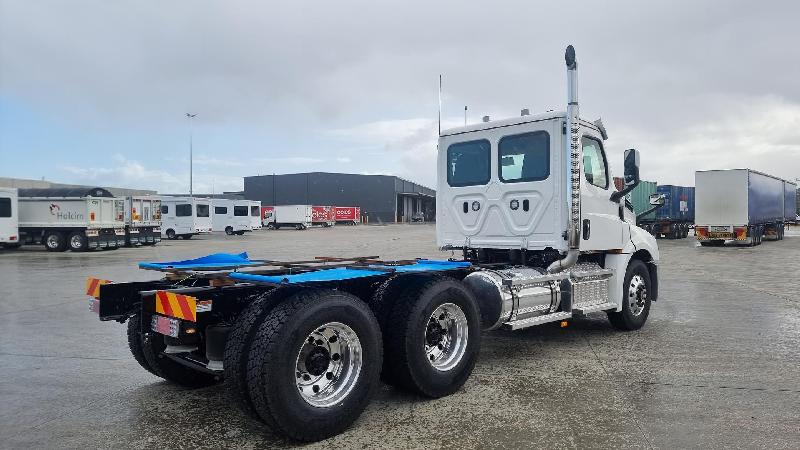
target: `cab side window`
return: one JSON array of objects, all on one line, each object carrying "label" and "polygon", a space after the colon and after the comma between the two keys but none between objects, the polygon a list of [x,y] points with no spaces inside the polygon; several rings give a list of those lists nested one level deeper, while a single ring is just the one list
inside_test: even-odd
[{"label": "cab side window", "polygon": [[583,137],[582,141],[583,151],[583,158],[584,172],[587,182],[600,188],[607,189],[609,184],[608,179],[608,172],[606,159],[601,143],[595,139],[587,137]]}]

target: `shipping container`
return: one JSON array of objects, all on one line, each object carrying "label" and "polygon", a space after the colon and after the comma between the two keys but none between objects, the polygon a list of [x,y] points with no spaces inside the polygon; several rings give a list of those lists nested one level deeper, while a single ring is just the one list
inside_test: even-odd
[{"label": "shipping container", "polygon": [[361,208],[357,206],[341,207],[343,206],[334,206],[334,211],[335,221],[338,223],[353,225],[358,225],[361,221]]},{"label": "shipping container", "polygon": [[7,248],[17,248],[20,246],[18,212],[18,198],[17,189],[13,188],[0,188],[0,247]]},{"label": "shipping container", "polygon": [[334,225],[336,220],[334,210],[332,206],[312,206],[312,224],[327,227]]},{"label": "shipping container", "polygon": [[[650,203],[649,199],[651,195],[656,193],[657,186],[656,182],[646,181],[642,180],[627,196],[633,207],[634,213],[638,216],[652,209],[653,207]],[[651,212],[646,215],[641,217],[637,217],[638,220],[655,219],[655,212]]]},{"label": "shipping container", "polygon": [[48,251],[82,251],[101,248],[117,248],[125,245],[124,198],[116,198],[104,188],[47,188],[45,189],[20,189],[18,201],[20,242],[24,244],[43,244]]},{"label": "shipping container", "polygon": [[656,220],[662,220],[683,221],[692,223],[694,221],[695,201],[695,188],[691,187],[671,185],[658,185],[656,191],[659,194],[663,194],[665,198],[665,202],[663,206],[659,208],[654,212]]},{"label": "shipping container", "polygon": [[696,236],[703,245],[718,245],[727,240],[734,240],[752,245],[758,245],[764,237],[774,240],[782,240],[787,216],[786,201],[792,199],[785,186],[793,184],[779,178],[749,169],[723,170],[697,171],[695,176],[696,184]]}]

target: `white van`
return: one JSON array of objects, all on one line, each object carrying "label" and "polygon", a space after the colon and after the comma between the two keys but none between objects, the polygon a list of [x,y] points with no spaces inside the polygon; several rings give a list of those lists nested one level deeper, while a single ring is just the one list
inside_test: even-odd
[{"label": "white van", "polygon": [[235,234],[240,235],[252,230],[251,224],[249,202],[245,200],[219,199],[212,199],[212,230],[216,232],[224,231],[227,235],[231,235]]},{"label": "white van", "polygon": [[19,236],[18,223],[18,197],[16,188],[0,188],[0,246],[7,248],[17,248],[21,245]]},{"label": "white van", "polygon": [[198,234],[211,233],[212,229],[212,221],[210,212],[211,206],[211,201],[206,198],[180,197],[162,197],[161,210],[161,222],[162,220],[161,231],[162,237],[169,239],[176,239],[181,236],[184,239],[189,239],[194,235]]},{"label": "white van", "polygon": [[261,214],[261,202],[249,200],[250,208],[250,216],[251,226],[252,230],[259,230],[263,227],[262,223]]}]

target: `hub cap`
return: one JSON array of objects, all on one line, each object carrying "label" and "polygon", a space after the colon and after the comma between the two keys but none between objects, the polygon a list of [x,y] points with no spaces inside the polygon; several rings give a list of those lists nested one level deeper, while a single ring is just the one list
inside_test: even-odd
[{"label": "hub cap", "polygon": [[58,236],[54,235],[50,235],[49,237],[48,235],[46,242],[48,247],[53,248],[57,248],[59,245],[59,240]]},{"label": "hub cap", "polygon": [[634,316],[639,316],[644,309],[647,299],[647,287],[642,276],[637,274],[632,277],[628,289],[628,298],[631,314]]},{"label": "hub cap", "polygon": [[351,391],[358,379],[362,365],[362,349],[358,336],[349,326],[338,322],[330,322],[318,328],[306,337],[298,353],[296,361],[295,380],[297,388],[302,399],[314,407],[330,407],[343,400]]},{"label": "hub cap", "polygon": [[70,238],[70,244],[72,248],[78,249],[82,248],[83,245],[81,236],[75,235]]},{"label": "hub cap", "polygon": [[452,303],[446,303],[439,306],[430,316],[427,324],[424,347],[427,359],[434,368],[441,371],[447,371],[453,369],[460,361],[465,353],[468,337],[467,319],[460,307]]}]

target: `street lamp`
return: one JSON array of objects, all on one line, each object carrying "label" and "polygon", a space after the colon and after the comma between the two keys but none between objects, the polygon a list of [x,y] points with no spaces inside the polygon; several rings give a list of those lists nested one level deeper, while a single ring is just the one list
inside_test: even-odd
[{"label": "street lamp", "polygon": [[191,198],[193,195],[193,135],[192,137],[193,131],[193,119],[198,114],[192,114],[187,112],[185,115],[189,119],[190,133],[189,149],[190,151],[190,169],[189,192]]}]

